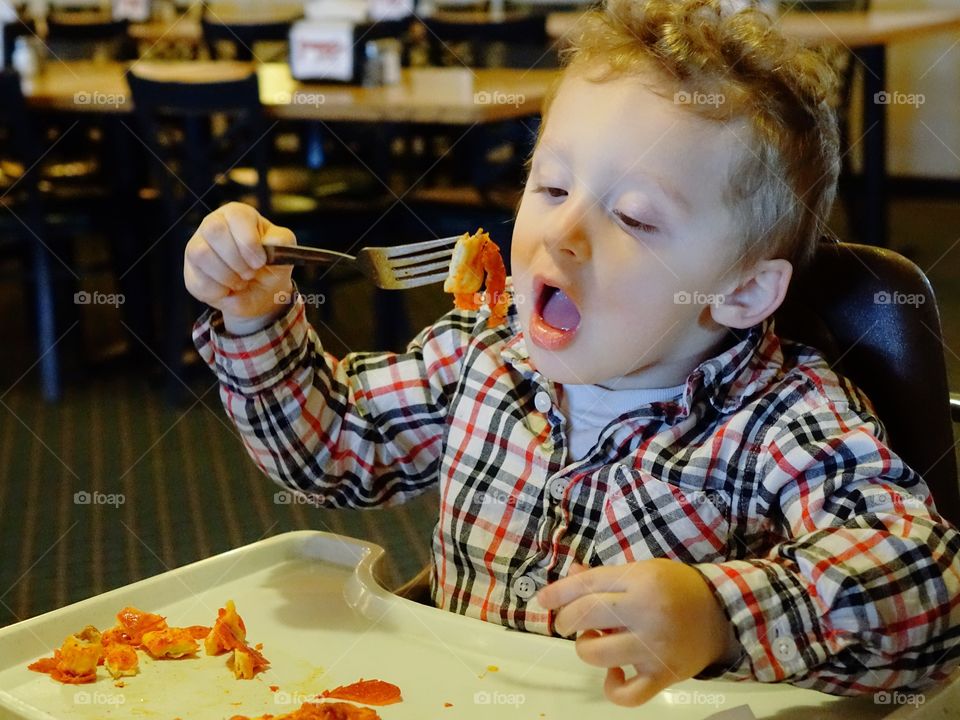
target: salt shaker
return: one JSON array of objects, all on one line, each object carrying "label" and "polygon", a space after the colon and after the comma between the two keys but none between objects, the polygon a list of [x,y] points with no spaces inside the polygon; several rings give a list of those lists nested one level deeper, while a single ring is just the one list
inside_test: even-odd
[{"label": "salt shaker", "polygon": [[363,70],[363,85],[366,87],[375,87],[382,84],[382,67],[380,51],[380,47],[376,41],[370,40],[365,43],[365,58]]},{"label": "salt shaker", "polygon": [[380,57],[380,80],[383,85],[395,85],[400,83],[401,77],[401,62],[402,47],[400,41],[395,39],[385,39],[378,42]]}]

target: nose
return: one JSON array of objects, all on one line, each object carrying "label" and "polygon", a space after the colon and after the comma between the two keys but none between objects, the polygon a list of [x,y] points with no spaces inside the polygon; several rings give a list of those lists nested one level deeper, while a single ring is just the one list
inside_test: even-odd
[{"label": "nose", "polygon": [[544,226],[544,244],[550,253],[566,261],[584,262],[590,259],[591,251],[588,227],[591,204],[586,198],[576,197],[571,194],[562,204],[553,207]]}]

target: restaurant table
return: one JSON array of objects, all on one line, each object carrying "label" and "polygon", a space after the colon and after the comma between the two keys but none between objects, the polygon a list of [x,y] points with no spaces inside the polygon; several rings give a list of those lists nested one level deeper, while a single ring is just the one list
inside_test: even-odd
[{"label": "restaurant table", "polygon": [[[887,118],[885,102],[875,102],[875,97],[886,91],[886,46],[898,40],[911,39],[933,33],[960,29],[960,8],[850,11],[846,12],[786,12],[777,17],[776,23],[786,35],[811,45],[840,45],[848,47],[864,69],[861,136],[864,145],[863,160],[864,200],[858,224],[863,242],[886,247],[888,232],[886,189],[887,172],[886,165]],[[548,36],[557,40],[570,36],[583,13],[579,11],[550,13],[547,20]]]},{"label": "restaurant table", "polygon": [[242,77],[255,69],[259,77],[261,98],[268,116],[279,119],[331,121],[386,122],[463,125],[519,118],[538,114],[549,86],[558,73],[552,70],[437,68],[403,69],[399,85],[372,88],[334,84],[298,82],[291,77],[289,66],[284,63],[255,64],[229,61],[152,62],[76,61],[72,62],[49,61],[43,73],[26,85],[25,92],[29,106],[36,109],[86,113],[125,114],[132,112],[132,100],[124,75],[129,68],[146,77],[174,80],[226,79]]}]

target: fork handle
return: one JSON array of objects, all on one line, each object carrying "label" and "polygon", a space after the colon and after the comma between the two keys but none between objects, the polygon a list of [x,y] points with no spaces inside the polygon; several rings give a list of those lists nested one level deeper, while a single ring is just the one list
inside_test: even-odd
[{"label": "fork handle", "polygon": [[301,265],[307,263],[314,263],[330,265],[343,261],[351,263],[357,260],[354,256],[347,254],[329,250],[300,246],[280,245],[264,242],[263,247],[265,251],[268,265]]}]

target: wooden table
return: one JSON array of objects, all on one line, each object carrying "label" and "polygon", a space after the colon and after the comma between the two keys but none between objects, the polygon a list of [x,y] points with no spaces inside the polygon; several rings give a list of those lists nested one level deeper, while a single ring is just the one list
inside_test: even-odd
[{"label": "wooden table", "polygon": [[[259,77],[261,98],[268,115],[279,119],[465,125],[519,118],[538,114],[546,92],[557,73],[550,70],[435,68],[405,69],[400,85],[372,88],[328,84],[300,83],[290,76],[289,66],[283,63],[265,63],[258,66],[237,62],[186,62],[152,63],[132,63],[134,71],[145,76],[173,80],[225,79],[243,77],[255,68]],[[113,114],[132,112],[132,101],[124,75],[131,63],[82,61],[64,63],[52,61],[26,92],[29,105],[36,109]]]},{"label": "wooden table", "polygon": [[[855,12],[826,12],[822,13],[788,12],[777,17],[777,24],[786,35],[811,45],[840,45],[848,47],[864,70],[862,123],[858,134],[864,144],[864,200],[857,224],[864,242],[885,247],[888,239],[886,184],[887,176],[886,159],[887,117],[885,104],[874,101],[878,95],[886,91],[886,45],[897,40],[912,39],[936,32],[960,30],[960,8],[947,9],[890,10],[875,10]],[[576,24],[583,13],[576,11],[550,13],[547,22],[547,35],[559,41],[576,33]]]}]

